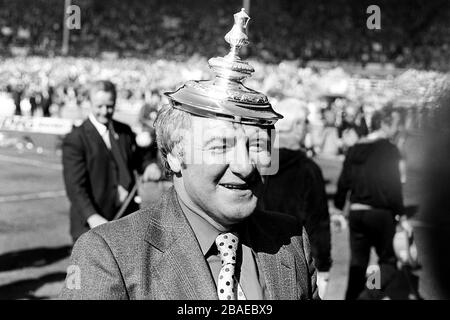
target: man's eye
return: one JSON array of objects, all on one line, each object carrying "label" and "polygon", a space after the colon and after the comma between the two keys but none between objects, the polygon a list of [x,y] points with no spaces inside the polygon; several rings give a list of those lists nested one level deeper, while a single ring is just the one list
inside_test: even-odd
[{"label": "man's eye", "polygon": [[257,140],[259,141],[252,142],[250,145],[250,149],[258,151],[258,152],[267,150],[267,143],[264,141],[263,141]]},{"label": "man's eye", "polygon": [[210,147],[210,150],[216,153],[221,153],[226,151],[227,149],[227,145],[216,145],[218,146],[214,146]]}]

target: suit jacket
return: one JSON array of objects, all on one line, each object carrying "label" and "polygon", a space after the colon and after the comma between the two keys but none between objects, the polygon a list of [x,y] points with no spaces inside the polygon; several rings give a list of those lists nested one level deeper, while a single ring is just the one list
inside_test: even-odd
[{"label": "suit jacket", "polygon": [[[74,246],[70,263],[80,269],[76,272],[81,276],[78,287],[70,284],[76,284],[75,273],[69,273],[61,295],[62,299],[175,299],[182,300],[201,299],[209,300],[218,299],[215,283],[201,249],[191,228],[179,205],[175,191],[172,187],[162,197],[160,201],[151,207],[145,208],[122,219],[99,226],[81,236]],[[298,228],[295,219],[286,215],[257,211],[247,221],[251,248],[256,252],[258,268],[265,280],[270,299],[318,299],[316,283],[316,273],[310,253],[309,243],[305,233]]]},{"label": "suit jacket", "polygon": [[[65,138],[63,142],[63,172],[67,195],[71,203],[70,213],[71,217],[71,235],[75,241],[83,233],[89,230],[87,223],[87,218],[96,212],[110,221],[121,207],[117,203],[118,182],[117,167],[112,154],[105,144],[102,138],[90,120],[85,120],[81,126],[75,128]],[[140,172],[153,160],[152,152],[142,150],[136,147],[135,136],[130,127],[117,121],[113,121],[113,127],[118,136],[118,142],[121,153],[124,157],[134,183],[134,169]],[[132,201],[126,212],[130,213],[139,209],[138,205]]]}]

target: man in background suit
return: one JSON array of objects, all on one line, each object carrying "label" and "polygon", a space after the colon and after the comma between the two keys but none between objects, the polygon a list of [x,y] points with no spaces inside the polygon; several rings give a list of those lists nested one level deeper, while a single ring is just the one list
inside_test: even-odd
[{"label": "man in background suit", "polygon": [[[144,181],[149,179],[160,169],[153,163],[156,151],[139,149],[136,145],[134,134],[129,126],[112,119],[115,110],[116,90],[114,84],[109,81],[95,81],[91,86],[89,94],[91,106],[91,112],[88,118],[79,127],[75,127],[65,138],[63,142],[63,169],[65,186],[71,204],[70,211],[70,233],[75,243],[79,236],[90,229],[113,219],[136,182],[133,171],[136,170],[143,175]],[[125,215],[139,209],[138,205],[133,198],[125,211]]]}]

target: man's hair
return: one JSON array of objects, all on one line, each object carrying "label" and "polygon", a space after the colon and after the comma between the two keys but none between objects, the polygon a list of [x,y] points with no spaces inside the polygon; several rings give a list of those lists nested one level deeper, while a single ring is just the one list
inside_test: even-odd
[{"label": "man's hair", "polygon": [[380,129],[383,123],[389,126],[391,126],[393,121],[393,117],[392,115],[393,109],[391,108],[386,108],[374,112],[372,116],[371,123],[371,132],[376,131]]},{"label": "man's hair", "polygon": [[172,171],[167,160],[167,155],[171,153],[182,161],[184,154],[184,148],[183,143],[184,135],[191,127],[191,115],[188,113],[177,109],[170,105],[164,105],[159,111],[156,119],[154,123],[158,148],[161,153],[161,158],[167,175],[171,175]]},{"label": "man's hair", "polygon": [[94,81],[90,84],[89,93],[89,97],[94,93],[99,91],[103,91],[112,93],[115,101],[117,94],[116,90],[116,86],[111,81],[107,80],[96,80],[98,81]]}]

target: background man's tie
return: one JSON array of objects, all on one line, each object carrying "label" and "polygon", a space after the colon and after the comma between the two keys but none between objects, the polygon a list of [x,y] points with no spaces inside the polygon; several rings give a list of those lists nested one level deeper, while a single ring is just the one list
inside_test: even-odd
[{"label": "background man's tie", "polygon": [[127,190],[129,190],[132,179],[123,155],[120,150],[119,144],[115,137],[116,135],[113,128],[112,123],[108,127],[109,135],[111,146],[111,152],[118,167],[119,177],[119,184]]},{"label": "background man's tie", "polygon": [[222,263],[222,268],[219,274],[217,289],[219,300],[246,300],[245,296],[238,282],[235,277],[236,254],[238,246],[238,237],[232,233],[224,233],[216,237],[216,244],[219,251]]}]

